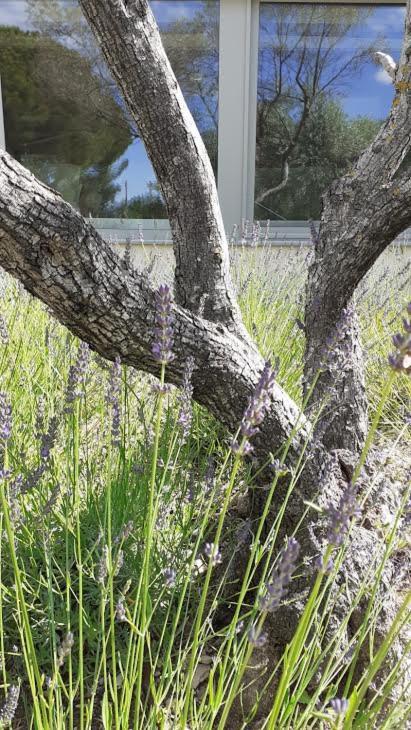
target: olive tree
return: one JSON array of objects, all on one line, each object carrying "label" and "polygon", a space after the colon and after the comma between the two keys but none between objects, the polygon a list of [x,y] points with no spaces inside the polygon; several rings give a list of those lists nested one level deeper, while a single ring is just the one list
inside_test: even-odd
[{"label": "olive tree", "polygon": [[[182,380],[186,360],[192,356],[194,398],[232,431],[236,429],[265,362],[243,323],[230,272],[228,247],[211,164],[166,55],[148,0],[80,0],[81,6],[146,147],[166,204],[172,232],[175,258],[174,293],[174,359],[167,369],[167,380],[178,385]],[[320,228],[314,235],[314,256],[308,274],[305,320],[306,338],[305,382],[308,389],[316,378],[313,399],[327,404],[315,429],[279,384],[275,385],[271,407],[255,440],[255,456],[261,461],[289,440],[288,465],[292,469],[308,442],[307,466],[290,508],[288,524],[301,516],[302,501],[316,497],[319,502],[330,497],[330,481],[324,485],[320,473],[335,477],[335,495],[350,478],[350,460],[363,445],[367,424],[367,405],[364,386],[364,372],[357,317],[352,300],[357,285],[391,241],[411,224],[411,178],[400,166],[411,147],[411,0],[407,2],[402,56],[393,74],[396,95],[389,115],[374,140],[345,175],[334,182],[323,198]],[[3,150],[0,154],[0,265],[23,283],[32,294],[41,299],[61,322],[107,359],[119,358],[131,366],[158,375],[160,368],[152,353],[155,293],[146,277],[125,265],[93,227],[55,192],[39,181]],[[315,546],[314,517],[305,527],[307,551]],[[326,354],[331,341],[334,361],[332,367]],[[282,631],[286,623],[277,620],[277,629]]]}]

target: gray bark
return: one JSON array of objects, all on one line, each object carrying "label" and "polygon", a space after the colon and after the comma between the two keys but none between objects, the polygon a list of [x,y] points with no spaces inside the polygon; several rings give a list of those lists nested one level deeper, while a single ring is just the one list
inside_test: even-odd
[{"label": "gray bark", "polygon": [[[141,133],[165,195],[170,216],[177,262],[176,279],[177,300],[176,341],[178,356],[167,373],[172,382],[179,383],[184,361],[192,354],[197,362],[194,377],[195,398],[232,430],[236,428],[263,361],[243,328],[228,269],[228,249],[211,168],[202,142],[167,59],[153,15],[146,0],[80,0],[84,10]],[[366,425],[366,407],[361,356],[355,314],[349,311],[335,338],[335,331],[359,281],[389,242],[411,222],[410,206],[411,186],[407,176],[394,178],[410,145],[409,93],[411,72],[408,56],[411,39],[409,2],[403,53],[397,76],[397,95],[390,117],[369,149],[365,151],[351,173],[336,182],[325,196],[321,228],[309,274],[307,296],[307,345],[306,380],[311,382],[322,365],[314,399],[327,401],[320,429],[326,447],[355,449],[362,443]],[[58,318],[105,356],[121,355],[124,361],[153,373],[157,372],[149,346],[153,315],[153,294],[147,282],[124,268],[94,230],[57,195],[37,181],[1,152],[0,232],[1,248],[0,264],[24,282],[28,289],[48,303]],[[256,449],[261,456],[282,446],[294,427],[300,412],[293,402],[278,386],[270,414],[257,440]],[[338,344],[333,349],[334,367],[324,358],[327,340]],[[290,454],[295,456],[309,427],[305,425]],[[194,318],[206,294],[204,318]]]},{"label": "gray bark", "polygon": [[315,392],[314,404],[327,403],[319,427],[325,447],[358,450],[364,441],[367,424],[367,404],[364,385],[364,371],[358,325],[353,298],[357,286],[379,256],[395,237],[411,224],[411,187],[409,174],[399,174],[401,164],[411,148],[411,113],[410,109],[411,79],[411,7],[408,1],[405,25],[404,43],[395,83],[396,94],[390,115],[373,142],[362,154],[352,170],[333,183],[323,198],[323,207],[319,235],[314,243],[315,255],[309,270],[307,286],[306,321],[307,340],[305,369],[306,389],[321,369]]},{"label": "gray bark", "polygon": [[222,322],[231,331],[248,340],[230,278],[228,248],[212,168],[203,142],[179,87],[163,47],[157,25],[147,0],[79,0],[82,8],[141,135],[165,200],[172,232],[176,264],[175,275],[175,298],[180,305],[193,312],[203,311],[207,319]]},{"label": "gray bark", "polygon": [[[23,283],[30,292],[47,304],[58,319],[103,356],[113,360],[118,354],[124,363],[158,376],[160,368],[152,355],[155,298],[154,291],[145,277],[130,268],[126,269],[122,261],[91,225],[56,193],[40,182],[5,152],[0,151],[0,265]],[[174,344],[175,359],[167,368],[166,377],[169,382],[180,385],[187,357],[193,356],[195,364],[193,376],[194,397],[232,431],[236,430],[265,362],[253,346],[233,335],[219,323],[213,323],[175,305]],[[262,459],[272,450],[279,448],[290,436],[300,416],[298,407],[280,386],[276,385],[271,409],[260,433],[255,440],[256,452]],[[290,460],[296,459],[308,434],[308,424],[301,416],[301,427],[291,441]]]},{"label": "gray bark", "polygon": [[[229,275],[228,252],[213,176],[206,152],[172,73],[146,0],[80,0],[145,142],[167,203],[176,254],[175,359],[167,369],[167,381],[180,385],[186,359],[192,355],[195,365],[193,376],[194,398],[232,431],[236,430],[264,363],[244,330]],[[410,1],[407,8],[406,46],[398,75],[396,104],[373,145],[364,153],[351,173],[335,183],[325,197],[321,227],[309,276],[307,295],[307,380],[312,380],[323,361],[328,338],[334,338],[334,369],[327,359],[314,398],[328,401],[322,425],[323,442],[329,448],[357,448],[363,439],[366,412],[361,359],[355,316],[350,311],[335,338],[335,328],[361,279],[391,240],[411,223],[411,184],[406,176],[395,177],[410,145],[409,87],[411,70],[408,60]],[[21,281],[30,292],[45,302],[61,322],[109,360],[119,355],[123,362],[155,375],[160,373],[152,354],[155,294],[147,279],[124,264],[87,221],[4,152],[0,152],[0,265]],[[259,463],[290,440],[289,465],[295,464],[310,435],[310,426],[288,395],[276,384],[271,408],[253,442]],[[349,478],[343,474],[341,455],[327,453],[318,440],[300,484],[293,494],[283,526],[291,531],[300,519],[303,502],[320,492],[318,504],[334,500]],[[321,548],[323,537],[316,515],[302,527],[305,558]],[[205,294],[205,318],[196,315]],[[279,619],[280,634],[284,639],[284,628]],[[362,571],[353,570],[353,579]]]}]

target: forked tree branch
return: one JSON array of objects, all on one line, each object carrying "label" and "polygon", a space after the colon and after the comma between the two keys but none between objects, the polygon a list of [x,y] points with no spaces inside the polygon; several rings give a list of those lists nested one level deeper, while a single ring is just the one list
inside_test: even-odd
[{"label": "forked tree branch", "polygon": [[[159,375],[159,367],[152,355],[155,303],[154,290],[144,276],[125,266],[123,262],[90,224],[55,192],[43,184],[5,152],[0,151],[0,265],[23,283],[31,293],[47,304],[57,318],[103,356],[113,360],[119,354],[124,363],[155,375]],[[175,305],[174,309],[175,359],[167,368],[167,381],[176,384],[181,383],[187,357],[193,356],[195,364],[193,376],[194,397],[231,431],[235,432],[264,365],[263,360],[254,347],[233,335],[219,323],[213,323]],[[270,451],[280,449],[299,423],[291,444],[290,460],[297,459],[308,433],[309,426],[296,405],[280,386],[276,384],[271,409],[255,442],[257,456],[264,460]]]},{"label": "forked tree branch", "polygon": [[166,204],[172,232],[176,263],[175,276],[175,294],[177,302],[190,311],[197,312],[202,308],[207,319],[222,322],[229,330],[248,340],[230,278],[228,247],[218,199],[214,176],[206,149],[178,85],[165,52],[156,22],[147,0],[80,0],[81,6],[140,133],[153,166]]}]

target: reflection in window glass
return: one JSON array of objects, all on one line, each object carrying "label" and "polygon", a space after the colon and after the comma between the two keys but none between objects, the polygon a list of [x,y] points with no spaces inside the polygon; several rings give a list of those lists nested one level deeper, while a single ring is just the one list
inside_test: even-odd
[{"label": "reflection in window glass", "polygon": [[320,215],[321,196],[333,179],[345,172],[373,137],[389,110],[393,96],[393,85],[385,71],[374,63],[373,55],[376,50],[387,52],[398,62],[402,39],[405,9],[399,6],[294,5],[269,3],[261,5],[260,18],[257,119],[255,214],[256,219],[282,219],[297,220],[318,219]]},{"label": "reflection in window glass", "polygon": [[[0,0],[0,69],[6,149],[42,180],[57,190],[84,215],[98,217],[167,218],[154,173],[137,130],[107,69],[76,0]],[[218,92],[218,46],[219,0],[152,0],[151,5],[158,22],[169,58],[206,145],[215,171],[217,158]]]}]

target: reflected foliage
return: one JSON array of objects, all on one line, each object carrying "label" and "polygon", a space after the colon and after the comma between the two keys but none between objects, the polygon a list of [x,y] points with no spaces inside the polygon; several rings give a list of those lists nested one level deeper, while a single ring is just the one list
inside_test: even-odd
[{"label": "reflected foliage", "polygon": [[[7,150],[42,180],[58,191],[85,215],[108,217],[166,218],[167,214],[160,192],[156,186],[154,172],[143,150],[136,127],[128,112],[76,0],[23,0],[30,30],[1,26],[2,16],[0,6],[0,73],[2,78],[6,141]],[[208,150],[214,171],[217,167],[219,0],[188,1],[181,5],[181,18],[169,19],[168,11],[173,9],[173,1],[164,0],[160,3],[154,0],[153,6],[169,58]],[[132,190],[143,189],[146,183],[147,190],[136,195]]]},{"label": "reflected foliage", "polygon": [[[124,123],[121,109],[113,97],[101,83],[88,59],[73,50],[37,32],[25,32],[17,28],[0,27],[0,63],[6,143],[8,151],[49,185],[59,190],[66,199],[86,215],[102,210],[119,189],[114,182],[119,170],[114,164],[131,142],[130,130]],[[106,117],[106,113],[110,115],[110,123]]]},{"label": "reflected foliage", "polygon": [[386,40],[373,27],[372,21],[377,10],[365,7],[269,4],[261,6],[260,21],[257,126],[255,218],[317,219],[320,215],[322,194],[333,180],[346,171],[376,134],[386,111],[381,102],[381,117],[359,115],[355,108],[355,99],[365,72],[372,67],[374,50],[386,50]]}]

